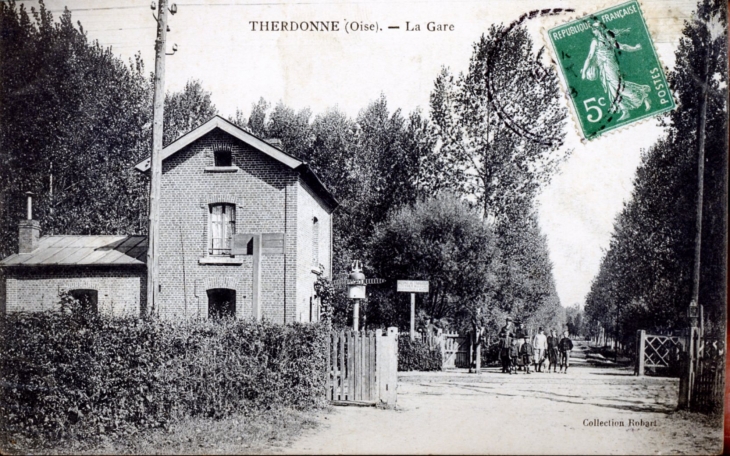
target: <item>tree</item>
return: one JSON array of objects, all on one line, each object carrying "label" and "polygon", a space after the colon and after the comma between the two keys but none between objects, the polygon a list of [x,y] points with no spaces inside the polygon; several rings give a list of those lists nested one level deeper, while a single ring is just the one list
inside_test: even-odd
[{"label": "tree", "polygon": [[433,186],[437,188],[450,188],[475,198],[486,216],[498,221],[512,214],[519,214],[529,208],[539,187],[547,181],[563,158],[559,152],[563,141],[566,112],[560,103],[559,85],[554,70],[541,63],[543,48],[534,55],[532,42],[524,26],[495,26],[475,44],[468,72],[456,79],[445,68],[438,76],[431,97],[431,117],[435,125],[439,146],[433,150],[431,171],[428,175]]},{"label": "tree", "polygon": [[211,93],[204,90],[200,81],[196,80],[189,80],[181,92],[167,93],[165,98],[164,121],[164,145],[167,145],[179,137],[193,130],[217,114],[217,110],[211,100]]},{"label": "tree", "polygon": [[467,73],[456,78],[444,67],[438,76],[431,97],[431,116],[436,144],[424,157],[421,169],[422,180],[431,191],[452,190],[477,203],[485,219],[492,223],[503,262],[499,270],[499,287],[495,292],[498,305],[491,317],[501,320],[506,314],[532,325],[563,326],[563,314],[555,288],[545,237],[541,234],[534,210],[534,200],[541,187],[547,183],[567,154],[562,148],[567,113],[561,105],[557,77],[554,71],[542,63],[543,48],[536,53],[522,18],[508,26],[494,26],[475,44]]},{"label": "tree", "polygon": [[305,157],[312,146],[314,139],[310,123],[311,111],[307,108],[301,110],[297,112],[280,102],[276,106],[270,116],[267,124],[266,131],[267,137],[279,139],[282,143],[283,149],[289,154],[299,158]]},{"label": "tree", "polygon": [[[429,281],[430,290],[419,307],[434,319],[448,318],[464,327],[480,307],[485,314],[496,305],[494,295],[500,258],[494,234],[481,218],[478,212],[458,197],[443,194],[394,211],[386,220],[377,226],[368,246],[372,270],[375,275],[392,279],[413,279]],[[396,295],[393,289],[372,298],[373,315],[368,315],[369,321],[375,321],[387,316],[386,323],[399,322],[401,327],[406,327],[409,313],[406,294]]]},{"label": "tree", "polygon": [[497,244],[502,253],[504,265],[499,271],[500,280],[499,287],[496,291],[497,301],[502,312],[532,325],[555,326],[561,319],[560,303],[555,286],[546,238],[540,231],[536,213],[532,212],[508,224],[500,224],[496,226]]},{"label": "tree", "polygon": [[84,234],[110,234],[144,232],[145,183],[132,167],[149,153],[150,142],[151,110],[151,90],[139,55],[127,65],[97,43],[89,43],[82,26],[74,27],[69,10],[65,10],[57,23],[41,1],[38,10],[31,8],[32,19],[24,7],[12,1],[0,3],[0,21],[3,31],[0,35],[0,148],[0,257],[8,255],[16,250],[18,220],[23,217],[25,206],[24,191],[35,192],[34,218],[41,220],[43,233]]},{"label": "tree", "polygon": [[[631,343],[637,328],[662,332],[686,326],[685,316],[692,294],[698,184],[698,158],[700,135],[704,134],[706,139],[702,231],[700,302],[704,307],[709,330],[719,333],[725,320],[725,250],[716,247],[725,245],[727,189],[727,64],[725,4],[714,0],[704,0],[699,3],[694,19],[686,25],[676,53],[676,66],[668,79],[679,106],[664,118],[665,136],[644,154],[636,175],[631,199],[617,217],[611,242],[586,301],[586,316],[605,327],[611,327],[617,336]],[[702,108],[703,90],[707,90],[706,105]]]}]

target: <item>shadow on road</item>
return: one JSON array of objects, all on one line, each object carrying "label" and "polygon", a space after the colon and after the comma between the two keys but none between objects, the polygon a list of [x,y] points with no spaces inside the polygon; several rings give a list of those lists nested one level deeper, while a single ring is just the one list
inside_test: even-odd
[{"label": "shadow on road", "polygon": [[[668,414],[675,411],[674,405],[666,404],[647,404],[642,401],[637,401],[617,398],[610,396],[593,397],[589,400],[581,399],[581,395],[574,395],[562,394],[548,391],[528,389],[513,393],[500,392],[496,391],[496,388],[484,386],[456,384],[450,386],[495,396],[527,398],[542,399],[554,402],[578,405],[590,405],[598,407],[641,413],[655,413]],[[596,401],[604,398],[606,402]]]}]

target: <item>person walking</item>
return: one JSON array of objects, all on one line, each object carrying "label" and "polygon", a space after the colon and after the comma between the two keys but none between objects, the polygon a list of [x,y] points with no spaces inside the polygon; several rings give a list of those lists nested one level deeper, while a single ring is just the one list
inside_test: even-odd
[{"label": "person walking", "polygon": [[567,329],[563,334],[563,338],[561,339],[558,346],[560,355],[560,371],[567,374],[567,370],[569,366],[570,353],[573,347],[572,341],[569,336]]},{"label": "person walking", "polygon": [[558,339],[555,329],[551,330],[551,335],[547,337],[547,354],[549,362],[548,369],[548,373],[551,367],[553,368],[553,372],[556,373],[557,371],[559,355],[559,351],[558,347],[559,343],[559,337]]},{"label": "person walking", "polygon": [[519,350],[522,360],[526,374],[531,374],[530,370],[530,366],[533,362],[534,352],[533,345],[530,343],[523,343]]},{"label": "person walking", "polygon": [[539,327],[538,332],[534,337],[532,343],[534,351],[535,372],[542,372],[542,366],[544,362],[547,349],[547,338],[544,332],[542,327]]}]

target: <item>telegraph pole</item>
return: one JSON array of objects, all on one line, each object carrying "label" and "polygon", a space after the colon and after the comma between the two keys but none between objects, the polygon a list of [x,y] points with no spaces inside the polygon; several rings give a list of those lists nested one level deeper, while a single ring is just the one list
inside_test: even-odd
[{"label": "telegraph pole", "polygon": [[[148,271],[147,286],[147,311],[150,315],[158,313],[157,298],[160,292],[158,261],[159,239],[159,224],[162,160],[164,103],[165,93],[164,85],[165,69],[166,41],[168,28],[167,21],[167,0],[159,0],[158,14],[155,18],[157,22],[157,37],[155,43],[156,54],[155,65],[153,109],[153,144],[150,163],[150,195],[147,264]],[[177,6],[173,4],[170,13],[174,15]],[[155,7],[154,1],[151,6],[154,11]]]}]

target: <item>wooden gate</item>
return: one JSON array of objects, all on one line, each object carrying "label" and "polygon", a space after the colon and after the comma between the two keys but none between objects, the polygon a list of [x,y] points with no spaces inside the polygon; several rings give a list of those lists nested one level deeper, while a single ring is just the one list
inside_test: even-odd
[{"label": "wooden gate", "polygon": [[394,405],[397,397],[397,328],[389,328],[387,333],[383,334],[381,330],[362,332],[350,330],[330,333],[327,353],[327,370],[328,374],[327,397],[333,404],[375,404],[380,403]]},{"label": "wooden gate", "polygon": [[637,331],[637,352],[635,369],[635,373],[640,376],[643,376],[647,367],[652,368],[673,368],[678,369],[681,358],[680,354],[685,350],[685,338],[678,336],[648,335],[644,329]]},{"label": "wooden gate", "polygon": [[442,337],[443,369],[464,368],[469,368],[469,347],[468,338],[460,336],[456,333],[444,333]]}]

